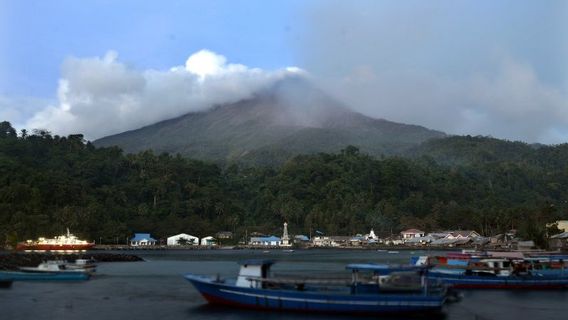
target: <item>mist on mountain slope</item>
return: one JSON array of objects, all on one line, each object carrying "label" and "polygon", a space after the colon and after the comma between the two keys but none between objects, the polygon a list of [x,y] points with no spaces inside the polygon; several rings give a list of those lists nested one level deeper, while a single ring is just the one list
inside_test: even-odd
[{"label": "mist on mountain slope", "polygon": [[157,152],[179,153],[185,156],[201,159],[218,161],[243,160],[272,164],[279,163],[296,154],[323,152],[336,152],[350,145],[358,146],[364,152],[375,155],[398,153],[428,139],[442,137],[443,133],[418,126],[401,124],[379,119],[370,118],[351,110],[319,89],[303,76],[299,75],[284,78],[276,82],[270,87],[260,90],[251,97],[234,103],[218,105],[208,110],[189,113],[183,116],[138,129],[100,139],[94,142],[99,146],[118,146],[129,152],[138,152],[146,150]]}]

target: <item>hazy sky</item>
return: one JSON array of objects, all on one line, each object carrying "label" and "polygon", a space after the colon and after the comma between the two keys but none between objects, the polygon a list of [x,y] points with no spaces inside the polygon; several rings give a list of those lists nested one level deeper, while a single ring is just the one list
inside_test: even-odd
[{"label": "hazy sky", "polygon": [[58,134],[84,133],[91,139],[131,129],[192,111],[205,109],[214,103],[232,102],[249,96],[255,91],[291,73],[302,72],[354,109],[370,116],[420,125],[454,134],[492,135],[499,138],[547,143],[568,143],[568,1],[449,1],[320,1],[314,0],[250,1],[52,1],[0,0],[0,120],[9,120],[19,128],[46,128]]}]

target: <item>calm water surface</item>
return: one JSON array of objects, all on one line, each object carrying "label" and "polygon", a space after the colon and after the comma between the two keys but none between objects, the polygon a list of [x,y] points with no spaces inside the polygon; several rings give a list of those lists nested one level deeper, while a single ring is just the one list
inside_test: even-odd
[{"label": "calm water surface", "polygon": [[[292,253],[273,250],[267,253],[260,250],[213,250],[209,251],[157,251],[137,252],[146,262],[112,263],[100,263],[96,276],[89,281],[80,283],[36,283],[16,282],[11,289],[0,289],[0,319],[138,319],[224,319],[228,320],[261,319],[349,319],[354,317],[326,315],[308,315],[297,313],[260,312],[208,306],[195,289],[181,276],[185,273],[218,274],[222,276],[235,276],[238,271],[237,261],[250,258],[267,258],[279,260],[272,270],[276,273],[334,274],[344,271],[345,264],[356,262],[380,262],[401,263],[409,261],[409,256],[425,254],[421,251],[393,253],[370,251],[321,250],[298,250]],[[515,292],[491,290],[487,291],[465,291],[463,301],[445,306],[444,315],[434,317],[440,319],[491,319],[508,320],[531,319],[568,319],[568,291]]]}]

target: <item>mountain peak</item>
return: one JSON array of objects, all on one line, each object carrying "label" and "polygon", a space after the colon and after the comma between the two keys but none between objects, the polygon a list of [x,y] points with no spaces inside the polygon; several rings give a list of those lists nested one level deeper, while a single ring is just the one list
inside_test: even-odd
[{"label": "mountain peak", "polygon": [[350,145],[358,146],[362,151],[375,155],[399,153],[428,139],[445,136],[440,132],[434,131],[421,127],[396,123],[384,120],[374,119],[353,111],[318,88],[302,75],[292,75],[277,81],[273,85],[258,92],[250,98],[230,104],[220,105],[206,111],[189,113],[183,116],[131,131],[103,138],[94,142],[99,146],[107,146],[116,145],[128,152],[137,152],[149,149],[159,152],[179,153],[183,155],[199,159],[223,161],[230,160],[244,160],[258,162],[258,157],[263,158],[268,154],[275,159],[260,159],[262,163],[280,162],[292,155],[303,153],[326,152],[336,152]]}]

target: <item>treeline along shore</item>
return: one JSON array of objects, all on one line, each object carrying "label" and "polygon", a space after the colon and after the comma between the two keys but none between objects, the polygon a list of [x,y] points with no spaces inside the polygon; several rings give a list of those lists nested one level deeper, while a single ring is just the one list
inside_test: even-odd
[{"label": "treeline along shore", "polygon": [[138,256],[131,254],[113,253],[95,252],[89,251],[82,253],[59,253],[49,252],[35,253],[21,252],[0,254],[0,270],[16,270],[20,267],[36,267],[41,263],[45,261],[56,260],[74,261],[78,259],[90,259],[96,262],[126,262],[145,261]]},{"label": "treeline along shore", "polygon": [[62,234],[67,227],[81,239],[95,240],[99,243],[117,243],[129,240],[135,232],[149,232],[158,239],[185,232],[201,237],[213,235],[220,231],[232,231],[235,242],[254,232],[265,234],[281,234],[283,220],[288,222],[291,234],[301,235],[319,231],[329,234],[358,234],[373,228],[378,235],[395,234],[410,227],[425,230],[475,230],[484,236],[493,236],[515,229],[520,239],[533,240],[539,247],[546,248],[547,224],[568,219],[568,144],[552,146],[536,146],[484,137],[451,137],[427,142],[409,154],[396,157],[373,157],[350,145],[334,154],[322,153],[296,156],[277,166],[248,166],[238,163],[218,163],[199,161],[165,153],[159,154],[147,151],[136,154],[126,154],[118,148],[97,148],[80,135],[58,136],[43,130],[17,132],[8,122],[0,122],[0,241],[3,246],[14,247],[17,242]]}]

